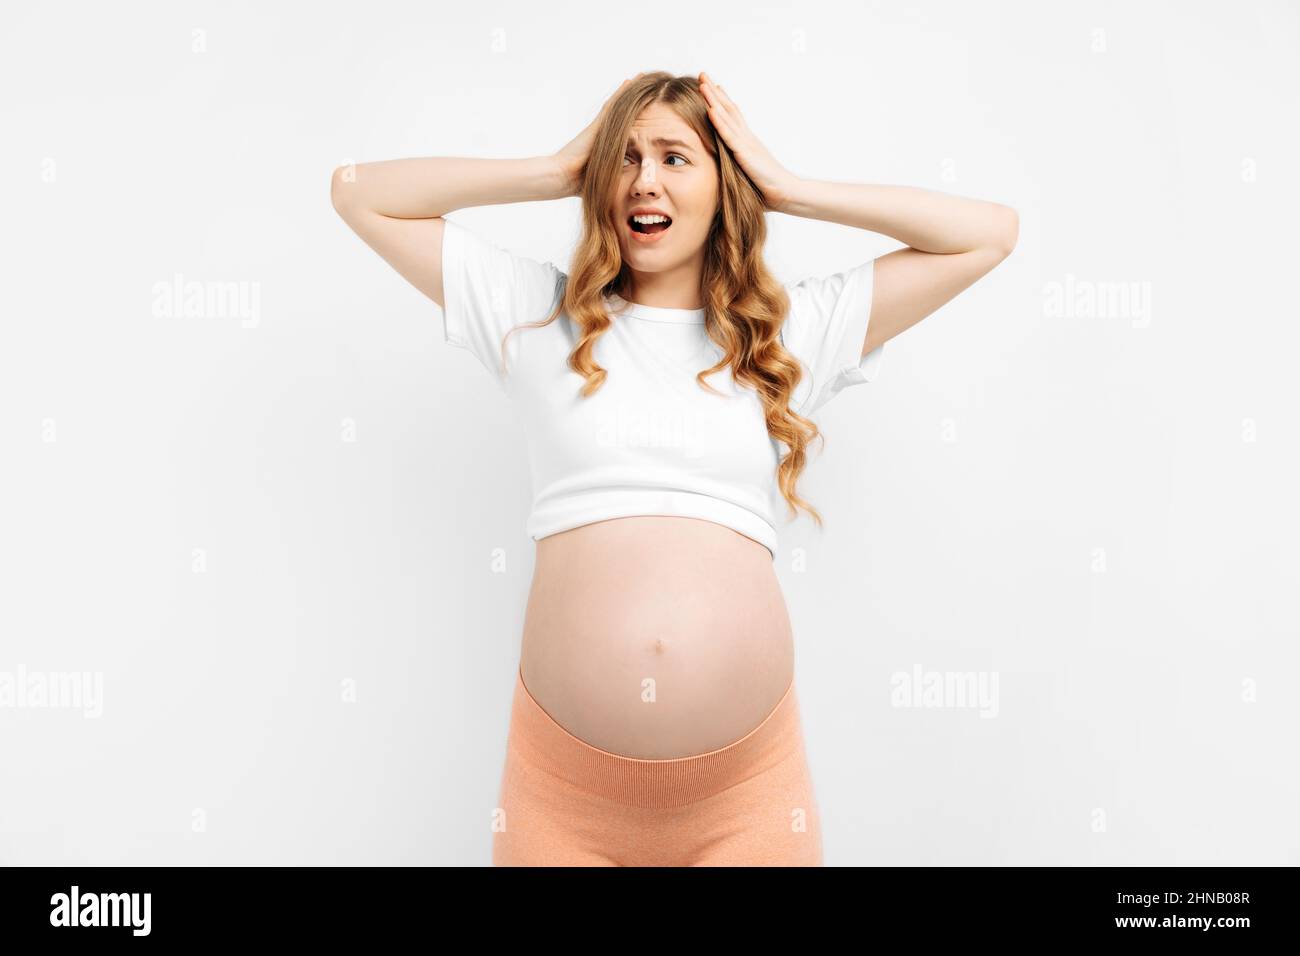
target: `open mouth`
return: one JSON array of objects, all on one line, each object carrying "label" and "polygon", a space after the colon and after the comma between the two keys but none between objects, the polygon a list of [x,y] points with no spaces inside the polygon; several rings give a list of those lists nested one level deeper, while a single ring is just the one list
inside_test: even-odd
[{"label": "open mouth", "polygon": [[646,223],[636,221],[636,217],[628,217],[628,223],[633,232],[643,235],[656,235],[665,232],[672,225],[672,220],[668,217],[658,217],[658,221]]}]

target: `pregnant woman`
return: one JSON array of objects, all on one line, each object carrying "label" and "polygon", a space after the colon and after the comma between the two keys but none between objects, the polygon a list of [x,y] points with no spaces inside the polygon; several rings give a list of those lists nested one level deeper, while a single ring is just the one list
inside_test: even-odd
[{"label": "pregnant woman", "polygon": [[[875,378],[887,343],[991,271],[1017,243],[1018,217],[1008,206],[908,187],[822,182],[792,175],[760,143],[725,90],[708,79],[652,71],[624,81],[590,125],[555,155],[523,159],[410,158],[336,169],[331,187],[333,207],[365,242],[441,308],[445,341],[473,353],[508,397],[524,425],[534,486],[527,531],[537,545],[498,805],[493,815],[493,862],[498,865],[799,866],[823,864],[821,828],[796,702],[792,629],[774,566],[780,515],[821,517],[796,489],[818,429],[811,417],[843,388]],[[887,234],[905,247],[838,273],[781,285],[762,259],[768,211],[806,217]],[[517,254],[445,216],[464,207],[564,198],[581,196],[582,230],[568,271]]]}]

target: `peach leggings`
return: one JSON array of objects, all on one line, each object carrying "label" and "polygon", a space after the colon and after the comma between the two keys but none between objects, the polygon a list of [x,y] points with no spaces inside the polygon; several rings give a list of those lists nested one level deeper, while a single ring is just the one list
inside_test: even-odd
[{"label": "peach leggings", "polygon": [[591,746],[562,728],[532,696],[517,673],[505,762],[494,826],[492,862],[498,866],[823,866],[820,821],[808,767],[793,682],[778,705],[759,726],[731,744],[711,752],[674,759],[643,759],[619,755]]}]

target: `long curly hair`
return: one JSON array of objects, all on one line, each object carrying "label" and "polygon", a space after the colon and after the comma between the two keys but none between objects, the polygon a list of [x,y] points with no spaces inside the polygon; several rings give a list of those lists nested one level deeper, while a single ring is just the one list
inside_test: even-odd
[{"label": "long curly hair", "polygon": [[706,334],[722,351],[720,362],[696,375],[699,385],[717,394],[705,378],[729,365],[735,382],[752,386],[762,402],[768,434],[787,448],[777,467],[777,484],[793,518],[802,507],[820,527],[822,517],[795,489],[806,463],[809,446],[814,439],[826,440],[815,423],[791,410],[790,399],[803,374],[797,359],[782,346],[779,333],[790,306],[789,295],[768,270],[761,255],[767,236],[765,200],[714,128],[696,78],[659,71],[641,75],[610,103],[581,174],[582,230],[565,290],[547,319],[514,327],[506,336],[522,328],[545,326],[566,311],[580,335],[566,364],[586,380],[579,394],[587,398],[602,386],[608,373],[593,360],[595,342],[613,323],[603,299],[613,294],[631,300],[631,272],[622,259],[611,197],[617,190],[630,127],[646,106],[664,103],[693,128],[715,162],[719,177],[719,208],[705,242],[702,281]]}]

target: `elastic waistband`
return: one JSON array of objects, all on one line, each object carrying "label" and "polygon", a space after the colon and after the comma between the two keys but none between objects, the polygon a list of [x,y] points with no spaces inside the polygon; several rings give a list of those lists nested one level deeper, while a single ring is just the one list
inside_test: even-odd
[{"label": "elastic waistband", "polygon": [[581,789],[632,806],[661,808],[686,805],[721,792],[772,767],[804,746],[793,680],[781,700],[756,728],[732,743],[713,751],[679,758],[649,759],[620,755],[593,746],[570,733],[545,711],[524,685],[521,669],[517,674],[512,707],[508,747],[521,749],[527,759]]}]

